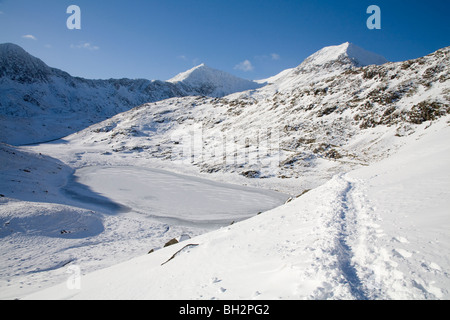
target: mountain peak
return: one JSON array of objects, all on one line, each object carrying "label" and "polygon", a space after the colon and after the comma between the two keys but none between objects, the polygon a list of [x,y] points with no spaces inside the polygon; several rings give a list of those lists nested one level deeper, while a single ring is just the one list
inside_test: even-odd
[{"label": "mountain peak", "polygon": [[0,77],[5,76],[9,76],[13,79],[23,82],[31,82],[39,80],[47,80],[49,75],[53,70],[41,60],[31,55],[18,45],[10,43],[4,43],[0,45]]},{"label": "mountain peak", "polygon": [[254,89],[263,86],[255,82],[240,78],[223,71],[211,68],[203,63],[195,67],[179,74],[167,81],[169,82],[181,84],[189,88],[200,88],[205,95],[221,97],[232,93]]},{"label": "mountain peak", "polygon": [[3,43],[1,44],[0,45],[0,59],[5,60],[7,60],[17,62],[19,61],[24,62],[29,62],[31,61],[36,64],[47,66],[43,61],[31,55],[21,47],[18,45],[11,43]]},{"label": "mountain peak", "polygon": [[186,71],[180,73],[174,77],[168,80],[168,82],[176,83],[177,82],[182,82],[189,79],[192,75],[200,72],[204,72],[208,70],[212,70],[212,69],[208,67],[203,63],[201,64],[196,66]]},{"label": "mountain peak", "polygon": [[307,58],[301,65],[325,65],[329,63],[337,61],[349,63],[356,67],[361,67],[371,65],[380,65],[388,62],[389,61],[382,56],[361,48],[350,42],[346,42],[340,45],[332,46],[325,47]]},{"label": "mountain peak", "polygon": [[258,83],[264,83],[275,84],[278,89],[301,85],[316,81],[321,78],[333,75],[355,67],[362,67],[370,65],[381,65],[388,62],[383,56],[373,53],[361,48],[350,42],[346,42],[339,45],[325,47],[306,58],[301,64],[294,68],[285,70],[274,76],[266,79],[258,80]]},{"label": "mountain peak", "polygon": [[3,43],[1,44],[0,45],[0,56],[7,55],[5,54],[17,53],[26,54],[26,51],[21,47],[15,44],[11,43]]}]

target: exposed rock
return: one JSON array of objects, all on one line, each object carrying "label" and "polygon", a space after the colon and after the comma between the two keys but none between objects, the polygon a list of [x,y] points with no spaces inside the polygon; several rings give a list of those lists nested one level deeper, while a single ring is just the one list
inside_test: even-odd
[{"label": "exposed rock", "polygon": [[174,238],[172,239],[165,244],[164,247],[167,247],[178,243],[180,242],[176,239]]}]

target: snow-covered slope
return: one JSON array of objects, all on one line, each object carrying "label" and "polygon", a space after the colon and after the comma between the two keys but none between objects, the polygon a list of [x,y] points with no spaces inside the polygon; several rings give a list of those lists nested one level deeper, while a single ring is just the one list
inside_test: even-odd
[{"label": "snow-covered slope", "polygon": [[132,80],[127,79],[91,80],[71,76],[67,73],[48,66],[39,59],[32,56],[20,47],[13,44],[0,44],[0,141],[12,144],[27,144],[46,141],[63,137],[137,106],[146,103],[174,97],[179,97],[191,95],[221,96],[235,92],[259,87],[256,83],[234,77],[223,72],[205,67],[199,68],[194,72],[189,72],[190,76],[184,81],[176,83],[141,79]]},{"label": "snow-covered slope", "polygon": [[340,45],[326,47],[320,50],[309,57],[302,63],[303,67],[308,66],[317,65],[322,66],[333,63],[336,61],[340,61],[341,63],[345,63],[349,62],[356,67],[362,67],[370,65],[381,65],[388,62],[383,56],[370,52],[351,43],[347,42]]},{"label": "snow-covered slope", "polygon": [[167,81],[183,87],[183,90],[193,95],[198,95],[200,91],[204,96],[221,97],[234,93],[258,88],[262,86],[262,85],[255,82],[236,77],[232,75],[222,71],[210,68],[204,64],[202,64],[180,74]]},{"label": "snow-covered slope", "polygon": [[[38,293],[30,298],[201,298],[222,298],[391,299],[448,299],[450,286],[447,272],[449,251],[448,224],[449,178],[450,48],[444,48],[422,58],[403,62],[357,66],[348,44],[344,44],[304,62],[302,68],[288,70],[271,85],[222,97],[177,97],[141,105],[55,142],[20,148],[5,146],[8,167],[0,172],[3,177],[0,213],[6,237],[0,239],[5,253],[2,257],[2,297],[21,297],[27,291],[17,287],[26,282],[29,292],[67,279],[66,268],[72,265],[82,267],[81,291],[67,290],[66,284]],[[142,181],[155,185],[148,189],[161,188],[178,200],[186,200],[170,188],[171,183],[157,183],[163,179],[148,174],[156,168],[178,172],[176,186],[208,191],[210,183],[198,188],[197,178],[180,179],[180,173],[290,193],[295,198],[284,206],[176,245],[98,272],[91,272],[147,253],[150,246],[168,235],[179,236],[187,227],[161,221],[156,224],[143,208],[163,212],[162,207],[154,206],[154,194],[145,192]],[[82,224],[92,227],[92,233],[75,242],[58,235],[58,243],[49,236],[64,225],[46,226],[45,232],[34,235],[37,219],[48,205],[51,216],[70,210],[69,218],[87,212],[87,219],[74,224],[74,231]],[[85,194],[140,209],[130,213],[106,212],[86,201],[57,197],[60,183],[73,169],[78,169],[75,182],[83,182]],[[188,199],[203,209],[188,211],[195,216],[205,211],[204,204],[217,202],[230,204],[214,192],[203,201]],[[246,206],[263,202],[256,196],[244,198]],[[64,172],[55,178],[50,168],[58,163]],[[20,257],[32,246],[40,248],[33,256]],[[25,223],[11,218],[18,212],[26,212]],[[228,192],[233,200],[249,194]],[[26,187],[18,183],[34,172]],[[183,213],[165,211],[170,220]],[[36,158],[37,167],[26,166]],[[39,197],[28,193],[38,191]]]},{"label": "snow-covered slope", "polygon": [[0,44],[0,89],[2,93],[0,97],[0,141],[12,144],[24,144],[56,139],[77,131],[99,121],[104,120],[116,114],[130,109],[145,102],[154,101],[170,97],[183,95],[177,88],[170,84],[158,81],[122,79],[118,80],[89,80],[73,77],[63,71],[49,67],[40,60],[30,55],[17,45],[11,44]]},{"label": "snow-covered slope", "polygon": [[15,80],[22,83],[37,81],[48,81],[50,76],[54,70],[49,67],[41,60],[28,54],[25,50],[18,46],[10,43],[0,44],[0,77],[8,77],[12,80]]},{"label": "snow-covered slope", "polygon": [[398,154],[377,164],[346,174],[339,174],[322,186],[281,207],[244,221],[106,269],[81,277],[79,290],[70,290],[66,283],[29,295],[26,299],[450,299],[450,278],[447,271],[450,264],[449,214],[450,198],[450,148],[448,142],[450,138],[449,118],[445,117],[430,128],[423,126],[407,139],[407,144]]},{"label": "snow-covered slope", "polygon": [[179,163],[200,173],[227,173],[266,179],[254,179],[255,184],[273,178],[287,179],[294,178],[301,180],[305,190],[320,185],[336,173],[348,170],[386,157],[404,143],[404,137],[413,133],[418,125],[434,121],[450,112],[450,48],[445,48],[422,58],[403,62],[346,69],[336,74],[298,86],[288,87],[269,96],[266,87],[256,90],[254,95],[246,93],[235,94],[222,98],[190,97],[170,99],[140,106],[66,138],[76,153],[83,149],[83,156],[77,164],[89,163],[91,154],[98,161],[108,163],[111,156],[97,157],[96,150],[100,147],[112,154],[121,155],[125,161],[130,158],[156,158],[166,160],[170,163]]},{"label": "snow-covered slope", "polygon": [[373,65],[381,65],[389,62],[383,56],[370,52],[351,43],[347,42],[340,45],[326,47],[314,53],[304,60],[300,65],[295,68],[285,70],[274,76],[266,79],[259,80],[258,83],[267,83],[271,84],[261,91],[272,94],[277,91],[292,90],[293,87],[299,87],[324,78],[339,74],[346,70]]}]

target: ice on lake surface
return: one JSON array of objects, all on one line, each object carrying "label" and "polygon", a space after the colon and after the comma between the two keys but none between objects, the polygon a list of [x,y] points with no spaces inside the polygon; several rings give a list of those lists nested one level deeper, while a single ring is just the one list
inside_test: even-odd
[{"label": "ice on lake surface", "polygon": [[[70,196],[80,201],[89,202],[96,205],[103,206],[107,209],[118,212],[125,211],[133,211],[163,221],[170,221],[174,224],[224,224],[245,219],[283,204],[289,196],[285,194],[273,191],[216,182],[195,177],[186,176],[162,170],[140,167],[106,167],[94,166],[80,169],[76,171],[74,178],[65,189]],[[90,196],[84,195],[89,192]]]}]

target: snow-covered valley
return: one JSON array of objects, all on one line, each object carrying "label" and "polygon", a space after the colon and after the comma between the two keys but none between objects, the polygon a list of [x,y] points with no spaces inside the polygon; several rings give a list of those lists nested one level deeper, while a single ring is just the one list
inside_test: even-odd
[{"label": "snow-covered valley", "polygon": [[288,199],[287,195],[273,191],[216,182],[200,178],[182,175],[166,171],[136,166],[100,167],[91,166],[79,169],[74,172],[56,160],[33,153],[23,152],[12,147],[2,146],[2,165],[0,186],[2,193],[0,213],[2,247],[1,298],[15,298],[36,290],[47,284],[56,284],[67,278],[67,266],[77,265],[85,272],[91,272],[160,248],[171,239],[185,239],[232,224],[283,204]]},{"label": "snow-covered valley", "polygon": [[[254,86],[202,65],[170,79],[163,86],[199,88],[210,95],[196,96],[186,88],[182,94],[156,99],[135,107],[107,109],[118,102],[104,104],[99,122],[88,126],[89,117],[85,117],[79,131],[54,129],[52,135],[62,138],[51,142],[18,147],[0,143],[0,266],[0,298],[53,299],[450,299],[450,292],[450,193],[450,92],[449,47],[422,58],[393,64],[350,43],[321,49],[296,67],[264,80],[250,90],[240,92],[239,87]],[[15,113],[11,90],[0,101],[8,101],[0,120],[2,132],[11,141],[33,101],[20,102],[21,115]],[[5,75],[2,84],[21,92],[48,85],[40,83],[30,86]],[[17,141],[28,141],[30,132],[38,132],[42,125],[36,117]],[[80,288],[68,287],[71,267],[80,268]],[[62,118],[51,109],[41,108],[46,117],[57,124]],[[169,239],[178,239],[179,243],[162,248]],[[80,110],[90,109],[88,98]]]},{"label": "snow-covered valley", "polygon": [[198,236],[161,250],[82,276],[80,290],[70,289],[66,282],[26,297],[28,299],[449,299],[450,277],[448,271],[450,246],[449,237],[450,177],[448,167],[450,159],[450,127],[448,118],[429,128],[422,127],[418,133],[408,138],[410,143],[394,156],[369,167],[336,176],[323,185],[282,206],[236,224]]}]

